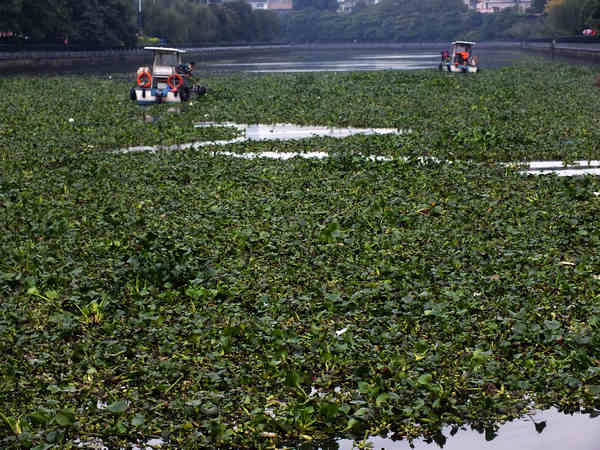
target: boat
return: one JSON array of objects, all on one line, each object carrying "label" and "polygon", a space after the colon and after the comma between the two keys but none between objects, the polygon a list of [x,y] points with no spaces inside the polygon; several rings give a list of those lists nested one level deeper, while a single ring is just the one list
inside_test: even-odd
[{"label": "boat", "polygon": [[479,72],[478,57],[472,53],[475,42],[463,41],[453,41],[451,52],[445,51],[442,52],[442,59],[438,67],[440,71],[460,73],[475,73]]},{"label": "boat", "polygon": [[187,52],[181,49],[162,47],[144,47],[144,50],[153,51],[153,60],[152,67],[144,66],[138,68],[136,74],[136,83],[130,90],[130,99],[142,105],[161,103],[176,103],[187,102],[193,93],[203,95],[206,91],[205,87],[193,84],[192,79],[193,63],[183,64],[183,55]]}]

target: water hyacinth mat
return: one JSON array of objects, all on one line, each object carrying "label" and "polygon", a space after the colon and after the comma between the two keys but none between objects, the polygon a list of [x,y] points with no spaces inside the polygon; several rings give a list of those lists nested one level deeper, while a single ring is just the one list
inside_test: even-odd
[{"label": "water hyacinth mat", "polygon": [[[436,436],[443,424],[466,424],[489,429],[536,406],[570,411],[600,407],[600,264],[599,253],[600,184],[596,177],[525,176],[498,163],[536,159],[598,159],[597,104],[581,100],[593,94],[593,69],[545,64],[485,71],[476,77],[459,77],[430,71],[347,74],[241,75],[208,78],[209,94],[170,114],[166,105],[141,109],[127,100],[129,82],[80,77],[0,80],[4,92],[20,92],[0,105],[0,355],[0,447],[64,448],[97,439],[112,448],[159,438],[174,448],[332,446],[335,439],[390,433],[405,437]],[[329,151],[330,158],[278,160],[234,158],[211,153],[211,149],[120,154],[109,150],[136,145],[168,144],[231,138],[234,131],[222,127],[195,129],[193,124],[204,120],[367,127],[412,128],[412,134],[243,143],[223,148],[228,151]],[[371,161],[365,155],[408,156],[407,160]],[[553,89],[559,98],[539,94]],[[144,114],[160,118],[146,123]],[[417,159],[426,154],[440,160]]]}]

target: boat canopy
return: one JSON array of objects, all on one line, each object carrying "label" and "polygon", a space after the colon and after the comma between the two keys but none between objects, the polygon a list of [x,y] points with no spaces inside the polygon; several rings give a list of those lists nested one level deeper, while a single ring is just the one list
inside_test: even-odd
[{"label": "boat canopy", "polygon": [[475,46],[476,43],[475,42],[463,41],[455,41],[451,43],[453,44],[451,45],[460,45],[471,46]]},{"label": "boat canopy", "polygon": [[186,50],[176,49],[176,48],[156,47],[144,47],[144,50],[148,50],[157,52],[172,53],[187,53]]}]

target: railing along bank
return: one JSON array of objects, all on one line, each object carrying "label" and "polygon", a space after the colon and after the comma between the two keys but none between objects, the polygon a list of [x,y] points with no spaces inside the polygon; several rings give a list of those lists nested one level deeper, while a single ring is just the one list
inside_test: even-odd
[{"label": "railing along bank", "polygon": [[6,52],[0,52],[0,59],[6,60],[51,59],[80,58],[106,57],[119,56],[125,56],[142,54],[144,50],[140,48],[133,48],[131,49],[117,49],[105,50],[83,51],[28,51]]},{"label": "railing along bank", "polygon": [[569,42],[562,42],[555,40],[550,41],[526,41],[521,43],[521,47],[525,50],[549,53],[553,55],[580,58],[592,60],[600,60],[600,42],[579,42],[575,41]]}]

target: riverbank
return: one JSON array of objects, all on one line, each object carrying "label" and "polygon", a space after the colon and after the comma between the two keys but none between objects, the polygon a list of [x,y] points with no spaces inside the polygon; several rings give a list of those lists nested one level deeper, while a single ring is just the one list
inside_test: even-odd
[{"label": "riverbank", "polygon": [[587,44],[575,43],[538,42],[521,42],[521,48],[530,51],[539,52],[556,56],[562,56],[576,58],[580,58],[588,60],[600,61],[600,43],[596,44],[592,43]]}]

